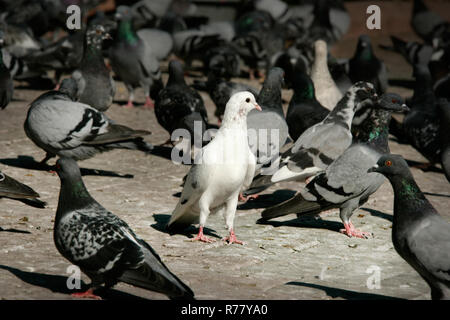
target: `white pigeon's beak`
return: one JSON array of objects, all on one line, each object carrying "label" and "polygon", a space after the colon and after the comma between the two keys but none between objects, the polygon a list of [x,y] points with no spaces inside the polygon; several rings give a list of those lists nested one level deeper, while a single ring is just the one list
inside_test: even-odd
[{"label": "white pigeon's beak", "polygon": [[259,111],[262,111],[262,108],[257,104],[255,104],[255,109]]},{"label": "white pigeon's beak", "polygon": [[369,168],[367,172],[369,173],[373,172],[377,172],[377,170],[379,167],[378,163],[377,165],[376,163],[373,167]]}]

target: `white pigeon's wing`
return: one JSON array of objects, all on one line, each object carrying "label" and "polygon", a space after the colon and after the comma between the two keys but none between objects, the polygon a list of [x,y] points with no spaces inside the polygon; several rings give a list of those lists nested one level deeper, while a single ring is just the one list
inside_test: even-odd
[{"label": "white pigeon's wing", "polygon": [[249,149],[249,162],[246,174],[243,185],[241,189],[241,191],[247,190],[247,189],[251,184],[255,174],[256,164],[256,159],[252,152]]}]

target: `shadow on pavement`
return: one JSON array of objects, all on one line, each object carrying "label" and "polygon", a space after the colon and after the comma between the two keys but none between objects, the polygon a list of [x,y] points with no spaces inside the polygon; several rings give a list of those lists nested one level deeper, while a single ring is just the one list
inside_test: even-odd
[{"label": "shadow on pavement", "polygon": [[[155,230],[171,235],[175,234],[179,234],[187,236],[189,238],[193,238],[198,232],[198,228],[193,225],[191,225],[185,229],[180,231],[175,232],[171,232],[167,231],[166,226],[170,219],[171,215],[167,214],[153,214],[153,218],[155,219],[156,223],[151,225]],[[204,226],[203,232],[206,236],[210,236],[221,239],[221,237],[217,234],[215,230],[205,227]]]},{"label": "shadow on pavement", "polygon": [[[29,284],[49,289],[53,292],[65,294],[71,294],[80,290],[72,290],[68,288],[66,283],[68,278],[64,276],[46,274],[34,272],[30,272],[19,270],[19,269],[3,265],[0,265],[0,269],[7,270],[21,280]],[[102,289],[94,292],[103,299],[110,300],[125,300],[136,299],[145,300],[144,298],[112,289]],[[85,291],[89,287],[81,280],[81,290]]]},{"label": "shadow on pavement", "polygon": [[405,299],[388,296],[377,294],[359,292],[331,287],[320,285],[302,282],[293,281],[285,284],[289,285],[294,285],[316,289],[324,291],[329,297],[336,298],[342,298],[348,300],[405,300]]},{"label": "shadow on pavement", "polygon": [[[41,164],[32,157],[20,155],[16,158],[10,158],[0,159],[0,163],[10,166],[20,168],[32,170],[45,171],[49,171],[54,170],[54,167],[46,164]],[[121,174],[111,171],[94,169],[86,168],[80,168],[81,174],[83,176],[98,176],[113,177],[132,179],[134,176],[130,174]]]}]

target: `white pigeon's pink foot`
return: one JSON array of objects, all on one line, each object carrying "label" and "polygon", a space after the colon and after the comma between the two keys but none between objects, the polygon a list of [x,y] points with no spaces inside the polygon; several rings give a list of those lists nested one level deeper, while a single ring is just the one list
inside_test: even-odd
[{"label": "white pigeon's pink foot", "polygon": [[229,244],[235,243],[243,245],[246,244],[243,241],[237,240],[236,236],[233,230],[231,228],[229,236],[223,238],[222,240],[227,242]]},{"label": "white pigeon's pink foot", "polygon": [[143,108],[148,109],[154,109],[154,102],[148,97],[146,97],[146,101],[143,107]]},{"label": "white pigeon's pink foot", "polygon": [[56,91],[58,91],[60,87],[60,83],[57,83],[54,89]]},{"label": "white pigeon's pink foot", "polygon": [[345,229],[341,229],[340,232],[350,237],[355,237],[365,239],[367,239],[373,235],[369,232],[364,232],[359,230],[355,228],[351,222],[348,223],[344,223],[344,225]]},{"label": "white pigeon's pink foot", "polygon": [[250,200],[254,200],[258,198],[259,196],[259,194],[253,195],[245,196],[241,193],[239,193],[238,201],[242,202],[246,202]]},{"label": "white pigeon's pink foot", "polygon": [[93,289],[88,289],[87,291],[83,292],[77,292],[70,295],[76,298],[85,298],[98,300],[102,300],[102,298],[101,297],[96,295],[93,293]]},{"label": "white pigeon's pink foot", "polygon": [[203,228],[201,225],[199,228],[199,232],[196,237],[190,240],[191,242],[198,241],[209,243],[211,243],[215,241],[207,237],[203,234]]},{"label": "white pigeon's pink foot", "polygon": [[133,102],[130,100],[128,102],[124,107],[125,108],[130,109],[134,108]]}]

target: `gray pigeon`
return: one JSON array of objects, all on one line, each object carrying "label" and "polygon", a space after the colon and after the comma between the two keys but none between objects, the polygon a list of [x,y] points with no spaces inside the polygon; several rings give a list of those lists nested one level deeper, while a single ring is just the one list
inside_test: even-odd
[{"label": "gray pigeon", "polygon": [[415,181],[405,160],[399,155],[383,155],[369,171],[382,174],[388,178],[394,190],[394,213],[392,229],[392,239],[394,247],[400,256],[415,269],[431,288],[431,299],[450,299],[450,224],[440,216],[436,210],[426,198]]},{"label": "gray pigeon", "polygon": [[358,82],[349,89],[345,96],[341,99],[337,105],[328,115],[325,119],[306,130],[297,140],[292,147],[283,153],[280,158],[280,167],[273,175],[261,174],[254,179],[250,188],[246,193],[252,193],[252,189],[264,188],[278,182],[292,180],[303,181],[319,172],[324,170],[349,147],[352,141],[351,126],[354,115],[356,111],[362,108],[365,103],[373,103],[377,96],[372,84],[363,82]]},{"label": "gray pigeon", "polygon": [[257,170],[269,162],[275,157],[277,157],[281,148],[286,142],[289,136],[289,131],[283,111],[282,106],[281,90],[284,79],[284,71],[280,68],[272,68],[267,76],[256,100],[262,109],[262,113],[255,110],[250,111],[247,117],[247,125],[249,137],[249,146],[257,159]]},{"label": "gray pigeon", "polygon": [[430,61],[434,50],[432,46],[427,44],[423,44],[415,41],[405,41],[399,38],[394,36],[390,36],[392,42],[394,47],[392,47],[381,45],[379,46],[383,49],[399,53],[404,57],[407,62],[413,66],[417,64],[423,65],[427,65]]},{"label": "gray pigeon", "polygon": [[152,44],[138,37],[132,26],[132,15],[128,6],[119,6],[116,11],[116,18],[120,21],[118,28],[117,38],[109,51],[109,56],[113,70],[120,79],[124,82],[129,94],[128,102],[126,107],[133,108],[134,92],[135,87],[143,87],[146,98],[144,108],[154,108],[153,100],[163,87],[159,63],[152,50]]},{"label": "gray pigeon", "polygon": [[102,112],[106,111],[112,104],[116,89],[114,81],[109,71],[104,62],[102,54],[102,44],[104,39],[111,39],[110,35],[105,30],[103,26],[99,25],[95,25],[88,28],[86,32],[84,53],[79,68],[72,74],[72,78],[77,82],[77,100],[82,103],[86,104]]},{"label": "gray pigeon", "polygon": [[194,292],[168,269],[153,248],[134,233],[127,223],[106,209],[91,197],[82,180],[80,170],[76,162],[68,158],[62,158],[57,161],[56,168],[61,181],[61,185],[54,226],[54,239],[56,247],[62,256],[81,269],[92,281],[88,290],[82,293],[74,293],[73,296],[87,298],[100,298],[93,293],[104,284],[106,288],[110,288],[120,281],[149,290],[159,292],[166,295],[172,299],[194,299]]},{"label": "gray pigeon", "polygon": [[46,203],[37,199],[40,195],[28,186],[16,180],[0,171],[0,198],[7,198],[17,200],[34,207],[41,208],[45,207]]},{"label": "gray pigeon", "polygon": [[377,104],[377,108],[372,110],[370,115],[361,127],[360,135],[349,148],[322,172],[318,173],[295,197],[279,205],[267,209],[262,212],[262,219],[266,220],[296,212],[298,216],[306,214],[316,214],[328,209],[335,208],[340,208],[340,216],[345,228],[340,231],[351,237],[367,238],[369,233],[357,230],[349,219],[355,210],[368,200],[369,196],[375,192],[384,182],[384,177],[380,175],[367,173],[367,170],[373,166],[381,155],[389,152],[388,141],[388,129],[392,111],[406,111],[407,107],[403,103],[403,99],[395,94],[384,94]]},{"label": "gray pigeon", "polygon": [[36,145],[48,153],[41,163],[45,163],[55,155],[67,157],[77,160],[81,160],[93,157],[96,154],[117,148],[139,150],[148,153],[154,148],[143,140],[142,136],[149,135],[149,131],[132,129],[121,125],[115,124],[99,111],[85,104],[73,101],[76,86],[73,79],[68,79],[62,82],[60,91],[50,91],[41,95],[32,102],[25,121],[24,128],[27,135]]}]

